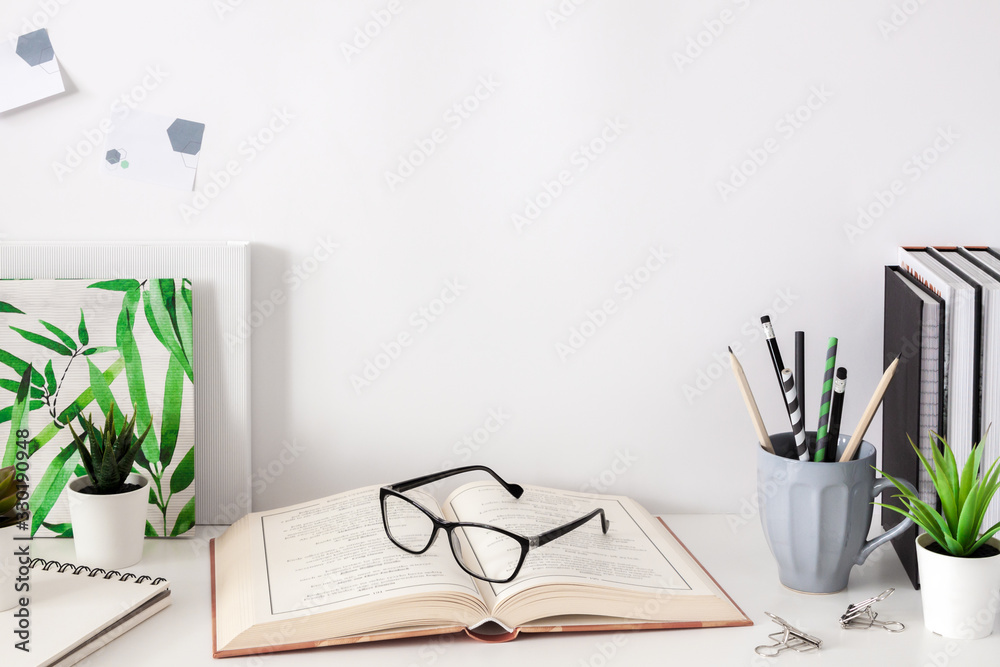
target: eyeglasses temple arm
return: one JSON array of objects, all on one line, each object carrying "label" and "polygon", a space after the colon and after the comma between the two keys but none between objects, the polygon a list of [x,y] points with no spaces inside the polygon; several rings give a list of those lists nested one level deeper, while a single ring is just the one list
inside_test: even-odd
[{"label": "eyeglasses temple arm", "polygon": [[534,546],[541,546],[576,529],[585,524],[594,517],[599,515],[601,518],[602,533],[607,534],[611,522],[606,517],[603,508],[597,508],[588,514],[571,522],[541,534],[537,538],[537,544]]},{"label": "eyeglasses temple arm", "polygon": [[449,477],[459,474],[476,471],[484,471],[488,473],[500,484],[515,498],[520,498],[523,493],[523,489],[520,485],[508,483],[491,469],[485,466],[466,466],[423,476],[391,485],[389,488],[398,492],[402,492]]}]

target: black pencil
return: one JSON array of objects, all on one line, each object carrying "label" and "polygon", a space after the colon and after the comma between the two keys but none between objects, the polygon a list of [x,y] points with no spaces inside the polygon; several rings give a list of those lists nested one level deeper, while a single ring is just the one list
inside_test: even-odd
[{"label": "black pencil", "polygon": [[824,462],[837,462],[837,456],[841,421],[846,384],[847,372],[844,367],[839,367],[836,372],[836,377],[833,383],[833,392],[827,436],[828,442],[825,451]]},{"label": "black pencil", "polygon": [[[805,344],[804,331],[796,331],[794,335],[794,351],[795,355],[794,364],[794,380],[796,385],[799,404],[802,411],[803,419],[805,419],[805,408],[806,404],[805,389],[806,383],[804,369],[804,356],[805,352],[804,347]],[[810,447],[810,459],[814,454],[813,447]],[[807,445],[810,444],[807,437]]]},{"label": "black pencil", "polygon": [[[783,395],[785,390],[782,375],[782,370],[785,369],[778,346],[771,321],[769,316],[766,315],[761,317],[761,321],[765,334],[766,340],[775,370],[777,380]],[[798,377],[795,382],[798,384]]]}]

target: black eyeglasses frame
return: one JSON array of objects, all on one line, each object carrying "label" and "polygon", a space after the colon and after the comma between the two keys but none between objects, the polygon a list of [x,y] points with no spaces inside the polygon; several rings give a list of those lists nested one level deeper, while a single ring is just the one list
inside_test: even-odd
[{"label": "black eyeglasses frame", "polygon": [[[447,533],[452,552],[462,570],[475,578],[492,583],[509,583],[518,575],[529,552],[580,527],[596,516],[600,516],[602,533],[607,534],[610,524],[602,508],[597,508],[586,515],[535,536],[524,536],[497,526],[472,522],[452,522],[439,517],[413,499],[402,494],[406,491],[459,474],[480,471],[487,472],[516,499],[521,497],[524,491],[520,485],[508,483],[487,466],[465,466],[415,478],[379,488],[379,501],[385,534],[396,546],[411,554],[417,555],[425,553],[433,544],[440,529]],[[516,541],[520,546],[521,552],[516,566],[509,577],[502,579],[490,578],[469,570],[455,551],[454,530],[466,526],[498,532]],[[408,548],[395,540],[390,531],[386,514],[386,497],[397,497],[415,507],[431,520],[434,526],[427,543],[419,550]]]}]

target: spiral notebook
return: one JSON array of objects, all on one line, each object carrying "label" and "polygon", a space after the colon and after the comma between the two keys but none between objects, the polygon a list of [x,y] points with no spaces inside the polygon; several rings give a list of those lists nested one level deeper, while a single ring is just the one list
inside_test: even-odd
[{"label": "spiral notebook", "polygon": [[164,579],[102,570],[34,558],[30,575],[29,615],[30,621],[29,653],[17,649],[13,643],[19,640],[14,634],[17,609],[2,613],[4,639],[0,649],[0,663],[5,667],[66,667],[77,663],[171,604],[169,583]]}]

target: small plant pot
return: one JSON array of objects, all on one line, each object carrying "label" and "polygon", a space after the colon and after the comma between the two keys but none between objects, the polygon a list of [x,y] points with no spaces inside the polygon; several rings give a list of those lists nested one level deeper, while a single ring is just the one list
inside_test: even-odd
[{"label": "small plant pot", "polygon": [[[977,639],[987,637],[992,633],[997,612],[1000,607],[1000,554],[984,558],[962,558],[936,553],[926,548],[935,541],[929,534],[923,534],[916,538],[918,566],[920,577],[922,603],[925,626],[931,631],[948,638],[963,639]],[[1000,540],[993,538],[988,543],[1000,550]]]},{"label": "small plant pot", "polygon": [[108,569],[118,569],[133,565],[141,560],[144,540],[148,498],[148,480],[144,476],[133,473],[126,478],[128,483],[138,484],[140,488],[120,494],[100,495],[81,493],[82,489],[92,484],[88,476],[73,479],[68,486],[68,496],[77,564]]},{"label": "small plant pot", "polygon": [[16,525],[0,529],[0,612],[8,611],[16,606],[19,596],[15,590],[16,578],[19,565],[15,552],[14,536],[19,529]]}]

